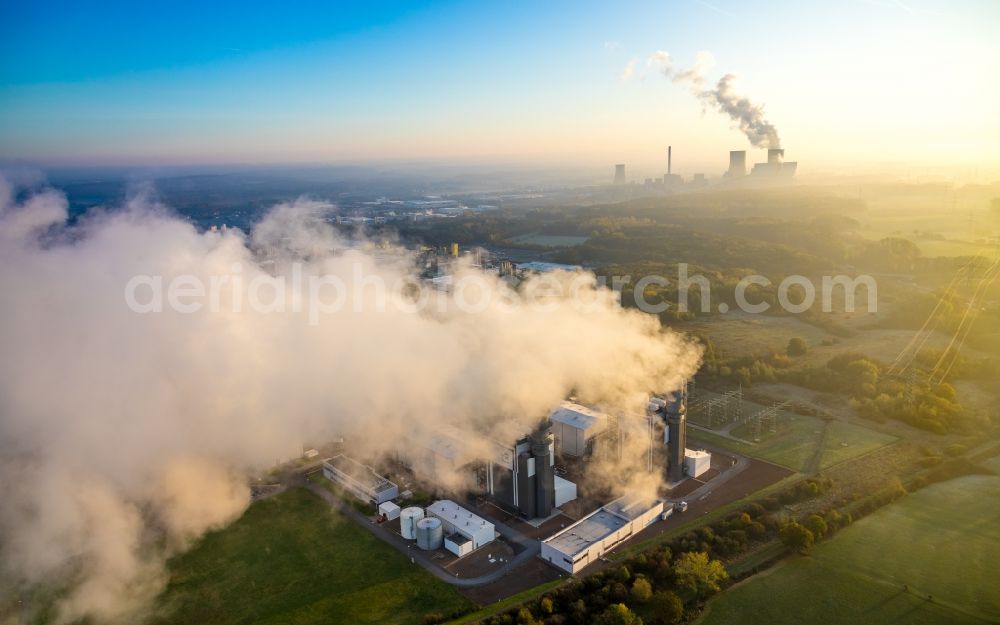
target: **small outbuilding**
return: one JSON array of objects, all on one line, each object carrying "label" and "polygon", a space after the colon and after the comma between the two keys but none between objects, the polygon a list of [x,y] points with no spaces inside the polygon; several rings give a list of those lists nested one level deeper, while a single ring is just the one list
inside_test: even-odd
[{"label": "small outbuilding", "polygon": [[400,507],[391,501],[387,501],[379,504],[379,511],[380,515],[384,516],[386,520],[393,520],[400,517]]},{"label": "small outbuilding", "polygon": [[711,468],[711,455],[708,451],[685,449],[684,471],[688,476],[697,478],[707,471]]}]

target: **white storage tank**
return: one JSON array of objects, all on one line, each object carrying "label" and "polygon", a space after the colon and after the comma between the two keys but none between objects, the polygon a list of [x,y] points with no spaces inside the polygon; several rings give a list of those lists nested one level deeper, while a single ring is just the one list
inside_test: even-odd
[{"label": "white storage tank", "polygon": [[442,546],[443,538],[443,527],[440,519],[433,517],[428,517],[417,521],[416,528],[416,536],[417,546],[424,550],[433,550],[438,549]]},{"label": "white storage tank", "polygon": [[422,508],[414,506],[403,509],[400,513],[401,534],[403,538],[410,540],[416,539],[416,533],[417,523],[425,516]]}]

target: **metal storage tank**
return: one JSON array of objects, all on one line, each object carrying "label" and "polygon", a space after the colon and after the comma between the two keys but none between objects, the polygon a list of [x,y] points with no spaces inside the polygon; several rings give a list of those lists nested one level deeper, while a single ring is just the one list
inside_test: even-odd
[{"label": "metal storage tank", "polygon": [[400,513],[400,518],[401,534],[404,539],[414,540],[417,536],[416,530],[418,521],[424,518],[424,511],[419,507],[414,506],[403,509]]},{"label": "metal storage tank", "polygon": [[433,550],[441,547],[443,540],[443,526],[440,519],[433,517],[428,517],[418,521],[416,525],[416,536],[417,546],[424,550]]}]

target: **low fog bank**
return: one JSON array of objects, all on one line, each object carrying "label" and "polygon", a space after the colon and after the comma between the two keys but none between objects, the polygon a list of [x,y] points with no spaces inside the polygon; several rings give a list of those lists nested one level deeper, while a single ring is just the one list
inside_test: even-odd
[{"label": "low fog bank", "polygon": [[[478,277],[478,287],[497,295],[484,310],[453,306],[420,312],[406,309],[413,290],[387,295],[402,300],[380,312],[362,288],[364,306],[349,305],[311,320],[306,312],[270,312],[235,306],[255,277],[270,279],[300,270],[307,276],[336,276],[350,287],[363,275],[420,286],[412,256],[403,249],[377,249],[343,240],[322,218],[330,205],[306,199],[277,206],[250,231],[202,232],[147,196],[136,196],[117,209],[94,211],[68,226],[66,198],[53,190],[37,192],[19,201],[12,185],[0,179],[0,355],[0,559],[3,578],[14,587],[43,583],[60,589],[59,622],[90,616],[98,622],[136,622],[146,616],[166,580],[164,561],[206,532],[237,519],[249,503],[246,475],[298,454],[303,442],[337,434],[367,441],[368,452],[384,452],[416,423],[471,428],[500,436],[529,427],[571,392],[584,401],[622,410],[641,406],[648,392],[674,390],[696,370],[701,351],[678,335],[660,330],[657,318],[622,309],[613,294],[590,281],[575,296],[549,297],[545,306],[531,305],[517,292],[497,277]],[[218,310],[138,314],[127,307],[123,291],[131,278],[143,274],[162,278],[240,276],[242,287],[222,291]],[[309,296],[293,281],[283,297],[290,304]],[[479,274],[475,268],[458,266],[456,276]]]}]

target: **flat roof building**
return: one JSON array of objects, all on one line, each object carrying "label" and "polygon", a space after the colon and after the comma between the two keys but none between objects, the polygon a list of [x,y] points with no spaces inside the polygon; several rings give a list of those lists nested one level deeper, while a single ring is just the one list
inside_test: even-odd
[{"label": "flat roof building", "polygon": [[378,505],[396,498],[399,493],[397,485],[378,474],[369,466],[359,462],[345,455],[341,454],[323,461],[323,474],[326,478],[339,484],[364,501]]},{"label": "flat roof building", "polygon": [[463,556],[494,540],[496,536],[494,525],[451,500],[439,500],[426,507],[427,515],[440,519],[444,527],[445,538],[444,545],[447,549],[456,555]]},{"label": "flat roof building", "polygon": [[597,561],[606,553],[659,519],[664,509],[664,501],[628,495],[604,506],[542,542],[540,557],[554,566],[574,575],[590,564]]}]

